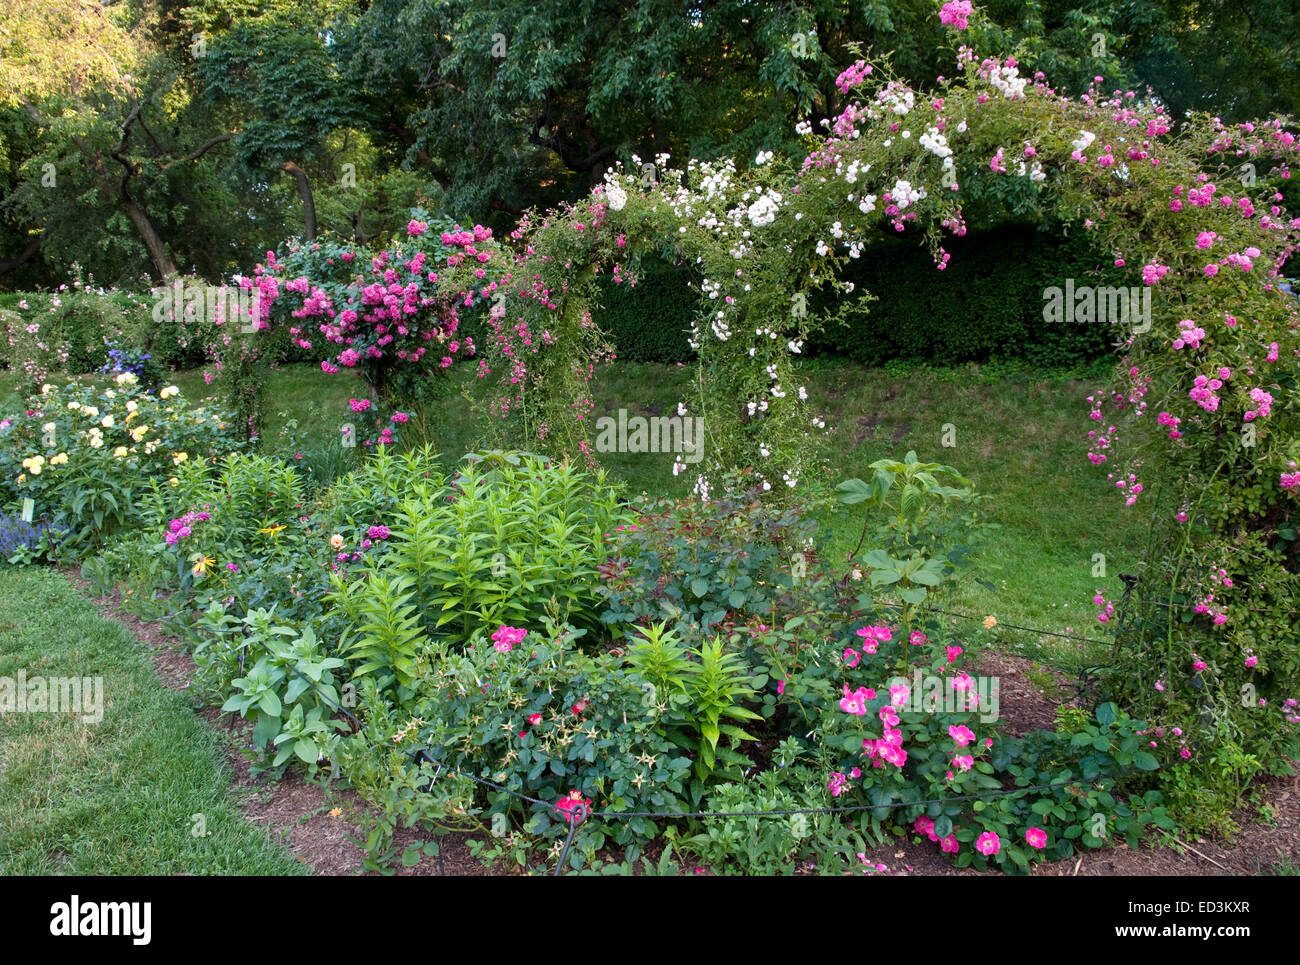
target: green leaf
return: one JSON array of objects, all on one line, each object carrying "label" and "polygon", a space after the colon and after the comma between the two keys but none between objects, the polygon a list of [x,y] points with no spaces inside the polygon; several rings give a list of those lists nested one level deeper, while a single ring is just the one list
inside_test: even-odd
[{"label": "green leaf", "polygon": [[700,725],[700,733],[708,742],[712,749],[716,752],[717,745],[720,735],[719,727],[714,723],[710,722],[706,722]]},{"label": "green leaf", "polygon": [[915,605],[919,605],[923,603],[927,595],[927,590],[923,587],[905,587],[897,591],[898,596],[905,602]]},{"label": "green leaf", "polygon": [[707,581],[700,577],[696,577],[691,581],[690,588],[693,594],[697,597],[703,598],[707,594],[709,586]]},{"label": "green leaf", "polygon": [[844,481],[835,487],[838,500],[845,505],[852,505],[875,497],[876,488],[857,478]]},{"label": "green leaf", "polygon": [[1159,768],[1158,760],[1151,754],[1145,751],[1139,751],[1134,756],[1134,763],[1140,769],[1146,771],[1151,771]]},{"label": "green leaf", "polygon": [[1108,702],[1101,705],[1098,709],[1096,716],[1099,723],[1104,726],[1110,726],[1116,719],[1116,708],[1113,702]]}]

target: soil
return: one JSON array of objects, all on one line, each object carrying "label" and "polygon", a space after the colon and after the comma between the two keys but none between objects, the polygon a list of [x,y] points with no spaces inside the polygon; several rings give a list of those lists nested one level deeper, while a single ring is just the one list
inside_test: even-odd
[{"label": "soil", "polygon": [[[1300,862],[1300,762],[1292,762],[1298,775],[1264,780],[1261,807],[1239,811],[1234,817],[1241,830],[1229,840],[1180,840],[1168,847],[1131,849],[1124,843],[1067,860],[1034,865],[1035,876],[1201,876],[1266,874],[1280,865]],[[353,791],[322,786],[291,770],[274,785],[250,774],[250,761],[239,752],[247,729],[238,719],[198,700],[195,696],[196,712],[228,739],[226,754],[238,803],[248,821],[263,824],[317,875],[375,874],[362,870],[364,832],[359,818],[369,806]],[[977,673],[1000,678],[1000,727],[1012,737],[1053,726],[1056,708],[1073,694],[1072,681],[1057,672],[1017,656],[985,652],[977,662]],[[145,644],[162,683],[176,690],[187,690],[195,667],[190,655],[178,651],[172,638],[159,624],[145,621],[120,609],[112,597],[91,597],[103,616],[121,622]],[[899,839],[863,853],[863,873],[902,876],[999,875],[954,867],[932,843]],[[474,834],[455,832],[438,836],[439,856],[424,856],[413,868],[398,866],[395,874],[477,876],[518,873],[518,869],[488,868],[465,845]],[[399,853],[429,837],[417,829],[402,829],[393,836]],[[72,569],[63,573],[85,595],[90,596],[89,585]],[[710,874],[710,870],[676,862],[680,873]],[[811,862],[796,870],[798,874],[816,874]],[[657,860],[660,850],[651,847],[647,856]]]}]

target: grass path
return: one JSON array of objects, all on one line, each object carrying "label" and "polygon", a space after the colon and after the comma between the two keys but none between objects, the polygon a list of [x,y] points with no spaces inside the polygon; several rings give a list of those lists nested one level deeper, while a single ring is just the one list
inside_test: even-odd
[{"label": "grass path", "polygon": [[[79,713],[0,713],[0,874],[159,875],[278,875],[307,873],[286,848],[244,819],[229,792],[229,773],[215,732],[193,710],[189,697],[161,684],[140,641],[120,624],[107,620],[58,573],[36,568],[0,570],[0,678],[35,677],[102,677],[102,720],[87,723]],[[200,814],[208,834],[194,835]]]}]

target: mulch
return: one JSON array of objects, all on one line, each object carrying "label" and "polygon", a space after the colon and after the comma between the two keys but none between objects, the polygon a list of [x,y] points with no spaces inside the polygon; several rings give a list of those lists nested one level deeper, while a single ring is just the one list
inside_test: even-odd
[{"label": "mulch", "polygon": [[[275,784],[251,775],[251,762],[239,751],[249,729],[243,722],[202,701],[194,694],[195,711],[228,739],[226,754],[233,789],[245,818],[266,827],[317,875],[374,874],[362,870],[364,833],[361,817],[370,806],[351,790],[323,787],[291,769]],[[1167,847],[1132,849],[1124,842],[1063,861],[1034,865],[1034,876],[1183,876],[1256,875],[1300,858],[1300,769],[1296,776],[1272,778],[1263,781],[1263,808],[1241,810],[1234,817],[1241,830],[1229,840],[1209,839],[1181,840]],[[978,658],[977,673],[1000,678],[1000,726],[1005,734],[1017,736],[1054,725],[1056,710],[1071,688],[1070,681],[1057,672],[1017,656],[986,652]],[[106,617],[122,623],[144,643],[161,681],[175,690],[188,691],[195,665],[161,626],[121,610],[117,598],[91,596],[89,585],[72,569],[63,573]],[[863,873],[898,876],[948,876],[1000,874],[953,867],[934,843],[912,841],[909,836],[862,853]],[[520,873],[520,868],[486,867],[466,846],[473,833],[455,832],[438,835],[439,856],[424,856],[414,867],[397,866],[397,875],[483,876]],[[393,835],[399,853],[430,838],[427,832],[403,828]],[[710,874],[710,870],[677,863],[680,873]],[[795,873],[816,874],[815,864],[806,862]],[[1051,679],[1050,694],[1039,687],[1048,674]]]}]

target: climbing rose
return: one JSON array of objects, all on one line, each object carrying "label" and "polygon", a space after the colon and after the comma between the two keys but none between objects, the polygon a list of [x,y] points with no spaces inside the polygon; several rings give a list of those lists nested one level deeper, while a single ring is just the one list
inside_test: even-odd
[{"label": "climbing rose", "polygon": [[976,840],[975,849],[986,856],[990,856],[998,853],[1000,849],[1000,839],[996,833],[989,832],[985,832]]}]

